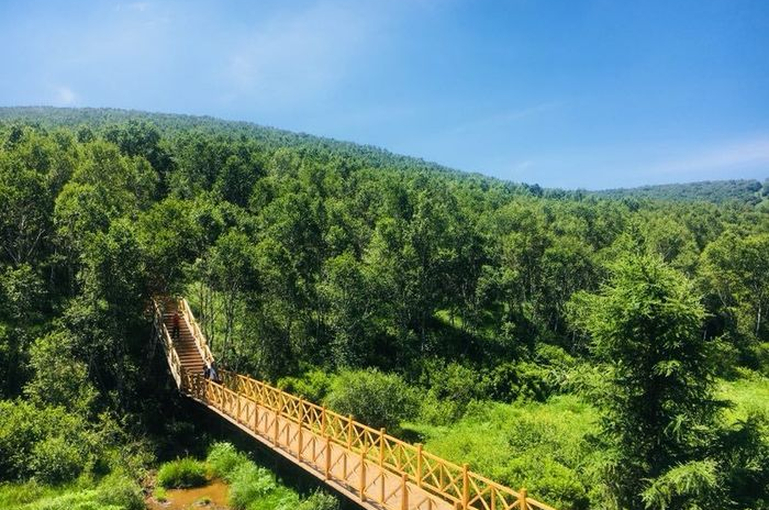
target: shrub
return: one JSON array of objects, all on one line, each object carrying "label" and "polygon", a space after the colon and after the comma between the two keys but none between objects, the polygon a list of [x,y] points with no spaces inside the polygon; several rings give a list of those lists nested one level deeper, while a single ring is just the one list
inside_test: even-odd
[{"label": "shrub", "polygon": [[36,477],[46,484],[57,484],[72,480],[78,476],[84,468],[82,456],[76,447],[60,436],[46,438],[34,445],[30,465]]},{"label": "shrub", "polygon": [[595,453],[592,444],[599,417],[597,411],[574,396],[553,396],[546,404],[528,403],[505,404],[485,402],[470,403],[464,417],[450,427],[421,427],[416,430],[427,437],[425,448],[432,453],[456,462],[468,462],[475,471],[513,488],[525,486],[536,499],[547,502],[557,508],[583,509],[592,504],[597,507],[598,501],[588,490],[598,484]]},{"label": "shrub", "polygon": [[327,395],[331,387],[333,379],[329,374],[321,370],[311,370],[306,372],[300,377],[284,377],[278,381],[278,387],[288,392],[316,403],[321,402]]},{"label": "shrub", "polygon": [[34,478],[22,484],[0,484],[0,508],[13,508],[17,506],[25,505],[41,498],[45,496],[51,489],[39,484]]},{"label": "shrub", "polygon": [[111,445],[97,427],[88,424],[82,416],[69,413],[67,409],[59,407],[37,407],[28,402],[20,401],[0,401],[0,480],[20,480],[35,475],[45,481],[52,483],[63,483],[73,480],[81,473],[91,469],[99,459],[103,459]]},{"label": "shrub", "polygon": [[189,458],[185,458],[163,464],[158,472],[157,479],[158,484],[165,488],[184,488],[203,486],[207,480],[205,463]]},{"label": "shrub", "polygon": [[386,427],[391,430],[396,430],[402,421],[413,418],[418,410],[418,400],[413,390],[398,376],[394,374],[386,374],[374,369],[368,370],[344,371],[335,380],[327,400],[328,405],[338,413],[352,415],[358,420],[374,428]]},{"label": "shrub", "polygon": [[296,510],[300,502],[299,496],[294,492],[284,487],[278,487],[269,493],[254,500],[249,504],[247,510]]},{"label": "shrub", "polygon": [[463,415],[468,405],[472,400],[483,397],[482,390],[479,386],[479,378],[473,370],[457,363],[432,362],[427,364],[427,369],[422,381],[423,384],[429,387],[421,406],[421,417],[426,422],[435,425],[445,425],[455,421]]},{"label": "shrub", "polygon": [[232,476],[238,467],[248,462],[248,458],[245,454],[238,452],[232,444],[225,442],[217,442],[211,447],[207,458],[207,462],[211,470],[213,476],[223,479],[231,483]]},{"label": "shrub", "polygon": [[165,488],[157,486],[153,491],[153,496],[157,501],[162,503],[166,501],[167,501],[167,492]]},{"label": "shrub", "polygon": [[101,480],[97,492],[97,498],[99,502],[105,505],[114,505],[124,510],[143,510],[145,506],[141,487],[133,480],[127,476],[119,473],[113,473]]},{"label": "shrub", "polygon": [[322,491],[316,491],[296,507],[296,510],[339,510],[339,503],[338,499],[327,493]]},{"label": "shrub", "polygon": [[232,507],[237,510],[244,510],[254,501],[266,495],[276,489],[277,485],[273,476],[270,472],[263,468],[259,468],[251,462],[247,462],[240,465],[231,475],[231,481],[229,489],[229,502]]},{"label": "shrub", "polygon": [[514,363],[505,363],[497,366],[487,372],[483,380],[483,384],[486,388],[484,393],[492,399],[504,402],[512,402],[516,400],[533,400],[543,402],[556,391],[557,387],[552,368],[525,361]]}]

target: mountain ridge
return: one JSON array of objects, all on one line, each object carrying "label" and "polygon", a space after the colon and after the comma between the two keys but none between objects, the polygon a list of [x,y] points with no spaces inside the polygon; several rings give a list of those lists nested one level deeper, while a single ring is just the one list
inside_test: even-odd
[{"label": "mountain ridge", "polygon": [[312,143],[361,159],[369,166],[402,168],[415,166],[461,178],[480,179],[522,188],[536,195],[630,199],[721,202],[734,201],[754,205],[769,201],[769,177],[763,184],[755,179],[706,180],[678,183],[650,184],[633,187],[608,188],[596,190],[551,188],[543,187],[536,183],[525,183],[502,179],[477,172],[457,169],[415,156],[400,154],[372,144],[363,144],[302,132],[297,132],[249,121],[229,120],[207,115],[196,115],[180,113],[151,112],[142,110],[105,107],[6,106],[1,106],[0,111],[0,121],[18,121],[34,123],[52,127],[85,124],[104,128],[115,123],[134,120],[149,122],[166,131],[171,131],[190,128],[208,130],[225,127],[232,131],[233,135],[251,135],[269,145],[303,146]]}]

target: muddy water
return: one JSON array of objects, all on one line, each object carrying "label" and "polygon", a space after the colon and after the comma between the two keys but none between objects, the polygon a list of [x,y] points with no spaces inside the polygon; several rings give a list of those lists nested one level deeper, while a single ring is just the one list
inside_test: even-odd
[{"label": "muddy water", "polygon": [[[223,482],[216,480],[203,487],[188,489],[173,489],[167,490],[167,501],[163,502],[156,501],[154,498],[149,498],[146,503],[149,510],[192,510],[202,509],[215,510],[229,510],[227,503],[228,488]],[[209,503],[205,504],[206,499]]]}]

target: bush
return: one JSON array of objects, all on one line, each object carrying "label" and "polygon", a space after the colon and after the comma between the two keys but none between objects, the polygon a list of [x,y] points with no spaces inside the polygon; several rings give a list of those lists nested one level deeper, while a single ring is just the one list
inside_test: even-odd
[{"label": "bush", "polygon": [[207,482],[207,472],[205,464],[194,459],[189,458],[185,458],[163,464],[158,472],[157,479],[158,484],[165,488],[186,488],[202,486]]},{"label": "bush", "polygon": [[325,492],[321,491],[316,491],[296,507],[296,510],[339,510],[339,502],[336,498]]},{"label": "bush", "polygon": [[35,475],[40,481],[50,484],[59,484],[73,479],[80,475],[84,467],[82,456],[76,447],[59,435],[45,439],[35,444],[31,458],[30,465]]},{"label": "bush", "polygon": [[165,488],[159,486],[154,489],[152,494],[155,500],[162,503],[167,501],[167,492]]},{"label": "bush", "polygon": [[268,470],[258,467],[251,462],[247,462],[240,465],[231,475],[231,483],[229,489],[229,503],[236,510],[243,510],[247,508],[249,504],[273,491],[278,487],[272,474]]},{"label": "bush", "polygon": [[300,377],[284,377],[279,380],[277,386],[281,389],[315,403],[321,402],[327,395],[330,390],[333,379],[329,374],[321,370],[311,370],[306,372]]},{"label": "bush", "polygon": [[574,396],[554,396],[546,404],[530,403],[505,404],[486,402],[471,402],[464,417],[450,427],[419,427],[416,431],[427,437],[425,448],[432,453],[455,462],[468,462],[474,471],[514,488],[526,486],[533,497],[559,508],[582,509],[599,502],[589,492],[589,488],[600,485],[595,473],[596,453],[592,444],[599,418],[597,411]]},{"label": "bush", "polygon": [[117,473],[113,473],[102,480],[99,485],[97,492],[97,497],[99,502],[106,505],[114,505],[125,510],[143,510],[145,506],[141,488],[136,482],[125,475]]},{"label": "bush", "polygon": [[245,454],[238,452],[232,444],[225,442],[217,442],[211,447],[207,458],[207,462],[211,470],[212,475],[218,478],[222,478],[228,482],[232,482],[232,476],[239,466],[249,462],[248,458]]},{"label": "bush", "polygon": [[133,480],[122,474],[113,474],[103,479],[95,488],[93,482],[85,477],[72,486],[65,486],[53,487],[40,485],[36,482],[29,482],[22,485],[0,485],[0,508],[6,510],[143,510],[145,506],[140,487]]},{"label": "bush", "polygon": [[[107,439],[114,439],[105,434],[103,429],[104,425],[90,425],[84,418],[61,407],[37,407],[28,402],[20,401],[0,401],[0,480],[19,480],[35,476],[48,483],[64,483],[74,480],[80,473],[89,472],[101,461],[105,462],[113,445]],[[102,472],[106,472],[108,467],[104,465]]]},{"label": "bush", "polygon": [[421,406],[421,417],[425,422],[435,425],[444,425],[454,422],[463,415],[468,405],[472,400],[483,397],[482,390],[479,386],[479,379],[474,370],[457,363],[428,362],[425,375],[422,379],[422,384],[429,387]]},{"label": "bush", "polygon": [[418,407],[418,400],[413,390],[398,376],[394,374],[386,374],[374,369],[368,370],[344,371],[334,381],[327,402],[330,407],[341,414],[351,415],[356,419],[374,428],[384,427],[390,430],[397,430],[402,421],[415,417]]},{"label": "bush", "polygon": [[529,362],[522,361],[515,363],[505,363],[488,370],[483,379],[484,392],[488,397],[501,402],[512,402],[518,400],[531,400],[543,402],[558,389],[552,368]]}]

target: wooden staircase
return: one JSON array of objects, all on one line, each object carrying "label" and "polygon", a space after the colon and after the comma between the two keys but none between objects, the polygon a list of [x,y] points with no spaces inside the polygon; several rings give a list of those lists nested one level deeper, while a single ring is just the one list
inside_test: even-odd
[{"label": "wooden staircase", "polygon": [[[166,299],[163,313],[163,322],[167,330],[172,335],[173,345],[182,367],[186,374],[198,374],[203,375],[206,364],[199,350],[196,342],[189,325],[183,314],[183,310],[180,310],[177,301],[172,299]],[[174,316],[178,314],[179,321],[179,333],[178,338],[173,338],[173,332]]]}]

